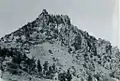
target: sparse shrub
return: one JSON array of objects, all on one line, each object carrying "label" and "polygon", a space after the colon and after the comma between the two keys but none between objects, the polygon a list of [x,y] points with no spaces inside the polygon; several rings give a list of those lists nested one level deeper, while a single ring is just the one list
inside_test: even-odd
[{"label": "sparse shrub", "polygon": [[53,54],[52,50],[49,49],[49,51],[48,49],[49,53]]},{"label": "sparse shrub", "polygon": [[98,64],[101,64],[101,61],[98,61]]},{"label": "sparse shrub", "polygon": [[70,54],[72,50],[72,48],[69,48],[68,51]]}]

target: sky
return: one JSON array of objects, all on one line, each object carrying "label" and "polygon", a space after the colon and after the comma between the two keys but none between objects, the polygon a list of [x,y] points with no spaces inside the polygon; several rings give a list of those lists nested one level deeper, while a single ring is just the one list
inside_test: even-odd
[{"label": "sky", "polygon": [[103,39],[108,40],[115,46],[119,46],[118,43],[117,38],[118,38],[114,32],[116,32],[117,29],[114,28],[115,20],[116,20],[115,7],[116,0],[0,0],[0,37],[1,37],[12,32],[26,24],[28,22],[32,21],[41,13],[42,9],[46,9],[49,13],[56,14],[63,14],[67,15],[71,18],[72,24],[77,26],[80,29],[88,32],[92,35],[98,38],[102,38]]}]

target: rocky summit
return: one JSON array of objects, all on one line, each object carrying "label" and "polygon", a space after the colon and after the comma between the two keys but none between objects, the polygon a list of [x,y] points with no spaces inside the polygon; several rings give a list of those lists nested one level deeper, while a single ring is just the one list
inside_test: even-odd
[{"label": "rocky summit", "polygon": [[120,53],[118,48],[117,47],[113,47],[109,41],[104,40],[100,38],[98,39],[90,35],[85,31],[83,31],[79,29],[71,23],[69,16],[65,15],[59,15],[49,14],[46,9],[43,9],[43,10],[39,16],[32,22],[30,22],[25,25],[14,32],[10,33],[11,34],[6,35],[0,39],[0,75],[3,80],[8,81],[120,81]]}]

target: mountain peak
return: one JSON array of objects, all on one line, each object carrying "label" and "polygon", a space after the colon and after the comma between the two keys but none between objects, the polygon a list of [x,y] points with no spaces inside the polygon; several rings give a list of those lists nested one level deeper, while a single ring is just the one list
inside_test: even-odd
[{"label": "mountain peak", "polygon": [[66,24],[70,25],[71,24],[70,17],[67,15],[61,15],[49,14],[47,10],[45,9],[43,9],[41,13],[38,17],[38,21],[43,20],[48,24],[50,23],[59,24]]},{"label": "mountain peak", "polygon": [[43,9],[41,14],[48,14],[47,10],[45,9]]},{"label": "mountain peak", "polygon": [[[21,28],[14,32],[5,36],[0,39],[0,60],[2,59],[1,58],[5,60],[0,62],[2,63],[0,64],[7,64],[1,68],[5,68],[3,75],[4,77],[8,77],[6,73],[7,70],[9,74],[10,72],[10,76],[7,81],[9,81],[11,77],[11,74],[17,74],[17,76],[22,75],[27,72],[27,76],[30,76],[41,79],[42,77],[42,81],[53,81],[52,78],[56,78],[55,77],[55,73],[59,74],[56,77],[58,77],[62,74],[63,76],[63,73],[70,73],[66,71],[70,70],[72,77],[72,81],[95,81],[93,80],[100,81],[114,81],[112,80],[108,80],[108,76],[116,78],[120,80],[120,67],[119,69],[120,63],[120,54],[119,49],[115,48],[112,47],[111,43],[102,39],[97,39],[92,36],[91,36],[85,31],[79,30],[76,26],[72,25],[70,19],[68,15],[57,15],[49,14],[46,9],[43,9],[41,13],[38,18],[32,22],[30,22]],[[41,64],[35,62],[39,60],[41,62],[43,69],[42,67],[41,73],[39,70],[37,65]],[[23,76],[20,76],[21,78],[20,80],[14,79],[18,81],[24,81],[22,79],[24,79]],[[48,71],[44,69],[46,65],[47,64]],[[30,81],[37,81],[39,80],[34,80],[34,78],[30,78],[33,79]],[[55,65],[57,67],[54,67],[54,63]],[[29,81],[31,80],[27,80],[25,81]],[[47,79],[50,78],[51,80]],[[11,81],[13,81],[12,78]],[[52,69],[55,68],[54,70]],[[21,73],[23,74],[18,74]],[[25,78],[26,80],[26,75]]]},{"label": "mountain peak", "polygon": [[46,9],[43,9],[39,16],[38,17],[39,19],[44,18],[42,19],[47,18],[45,17],[49,15]]}]

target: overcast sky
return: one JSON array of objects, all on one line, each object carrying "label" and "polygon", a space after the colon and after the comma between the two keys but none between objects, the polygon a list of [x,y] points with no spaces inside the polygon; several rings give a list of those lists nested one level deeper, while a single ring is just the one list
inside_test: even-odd
[{"label": "overcast sky", "polygon": [[28,22],[32,21],[33,20],[41,13],[42,9],[47,9],[49,13],[58,14],[68,14],[71,19],[73,24],[77,26],[78,26],[78,28],[89,32],[89,33],[98,38],[102,38],[110,41],[115,45],[117,45],[117,43],[113,42],[113,33],[112,35],[113,29],[113,17],[115,6],[115,0],[0,0],[0,37],[4,36],[4,35],[9,33],[19,28]]}]

